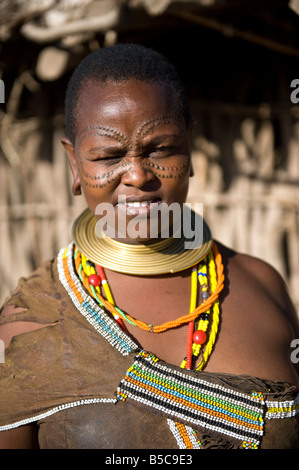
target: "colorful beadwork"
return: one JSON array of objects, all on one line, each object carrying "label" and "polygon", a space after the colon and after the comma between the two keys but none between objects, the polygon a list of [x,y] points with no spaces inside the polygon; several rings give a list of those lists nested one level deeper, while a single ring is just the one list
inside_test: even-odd
[{"label": "colorful beadwork", "polygon": [[[263,415],[269,419],[281,419],[295,416],[299,411],[299,394],[294,400],[284,401],[265,400],[262,393],[253,391],[252,395],[244,394],[204,381],[197,377],[185,375],[160,363],[156,357],[145,352],[141,352],[117,390],[117,400],[133,400],[159,410],[168,416],[167,423],[181,449],[199,449],[201,444],[196,439],[196,432],[187,423],[239,439],[244,449],[254,449],[258,447],[263,431]],[[124,356],[133,351],[138,351],[138,347],[120,327],[122,322],[117,323],[118,309],[113,304],[113,298],[103,272],[99,266],[95,271],[95,266],[70,244],[65,250],[61,250],[58,256],[58,269],[60,281],[70,296],[75,306],[102,336]],[[202,359],[197,369],[202,370],[211,352],[218,329],[219,315],[219,302],[217,297],[212,307],[200,315],[197,330],[209,332],[209,336],[202,354]],[[218,285],[214,260],[210,253],[208,260],[208,271],[203,263],[199,266],[198,273],[202,296],[202,304],[209,297],[208,288],[213,293]],[[111,303],[114,320],[103,310],[108,306],[100,294],[100,286],[105,287],[105,292]],[[78,403],[63,405],[52,410],[51,414]],[[201,345],[192,344],[192,355],[197,355]],[[21,424],[16,423],[7,427],[9,429]],[[36,421],[35,416],[27,422]],[[94,402],[105,402],[105,398]],[[90,276],[99,276],[90,279],[87,283]],[[210,318],[212,327],[208,327]],[[88,404],[89,400],[81,402]]]},{"label": "colorful beadwork", "polygon": [[267,411],[265,417],[269,419],[279,419],[290,418],[296,416],[299,412],[299,393],[294,400],[282,401],[281,402],[277,401],[271,401],[266,400],[267,407]]},{"label": "colorful beadwork", "polygon": [[258,449],[258,445],[257,444],[252,442],[244,441],[243,444],[243,448],[246,449]]},{"label": "colorful beadwork", "polygon": [[[123,322],[118,313],[119,309],[115,306],[113,298],[103,270],[100,266],[95,267],[94,263],[88,260],[79,250],[75,245],[74,252],[74,261],[76,270],[79,277],[83,285],[87,290],[92,297],[103,307],[108,309],[112,314],[115,320],[117,321],[124,331],[127,331],[125,327]],[[105,292],[106,298],[107,296],[107,301],[102,297],[101,293],[100,286],[102,286]]]},{"label": "colorful beadwork", "polygon": [[[107,298],[107,302],[101,295],[99,287],[93,288],[88,281],[89,273],[94,274],[94,267],[92,273],[90,270],[90,266],[94,264],[87,260],[86,260],[83,254],[76,250],[75,261],[77,273],[83,284],[92,297],[93,295],[99,303],[110,311],[113,315],[120,316],[123,320],[148,332],[160,333],[169,329],[174,328],[193,321],[199,317],[199,315],[209,309],[218,299],[220,293],[224,286],[224,278],[222,260],[221,256],[215,244],[213,246],[213,252],[215,255],[215,263],[217,267],[217,274],[215,278],[216,282],[212,294],[200,305],[189,312],[189,314],[181,316],[177,319],[166,322],[160,325],[151,325],[136,319],[125,313],[119,308],[115,306],[109,286],[106,280],[102,284]],[[96,266],[98,270],[103,268]],[[211,251],[209,256],[213,256]],[[82,263],[80,260],[80,254],[81,255]],[[76,259],[79,254],[78,261]]]},{"label": "colorful beadwork", "polygon": [[[201,360],[195,369],[202,370],[205,366],[211,353],[216,340],[218,331],[220,310],[218,297],[216,297],[214,303],[212,304],[205,305],[205,302],[211,297],[208,291],[210,289],[213,295],[217,289],[219,282],[216,271],[215,260],[217,260],[218,254],[214,247],[213,251],[208,252],[207,258],[200,263],[197,270],[198,280],[201,287],[201,297],[202,299],[201,306],[203,310],[206,305],[206,310],[200,314],[197,329],[193,334],[194,324],[189,323],[188,336],[187,356],[181,363],[181,368],[192,369],[192,362],[201,355]],[[201,341],[195,342],[193,337],[197,335],[201,336]],[[207,341],[207,334],[210,327],[208,343]],[[205,344],[204,352],[202,348]],[[220,274],[218,270],[218,277]],[[190,355],[188,356],[188,351]]]},{"label": "colorful beadwork", "polygon": [[130,352],[139,350],[137,344],[128,337],[119,326],[105,311],[84,289],[74,269],[73,262],[73,244],[69,244],[67,248],[60,251],[57,258],[58,273],[61,282],[69,295],[75,306],[93,327],[113,346],[123,355],[128,355]]},{"label": "colorful beadwork", "polygon": [[[180,367],[191,369],[194,358],[198,357],[201,351],[203,344],[206,342],[210,316],[213,321],[211,331],[211,335],[206,350],[198,367],[200,371],[205,365],[214,345],[217,333],[219,321],[219,301],[218,297],[223,287],[224,281],[222,259],[215,245],[198,267],[194,266],[191,273],[191,294],[189,314],[192,318],[188,325],[187,348],[186,357]],[[103,268],[95,264],[89,260],[75,247],[74,260],[77,273],[82,283],[89,293],[100,305],[108,310],[126,332],[124,321],[150,332],[158,333],[179,326],[188,320],[188,315],[173,321],[167,322],[162,325],[155,326],[141,322],[126,314],[122,310],[116,306],[108,283]],[[194,312],[200,310],[204,312],[199,315],[198,330],[194,332]],[[201,291],[202,301],[197,309],[197,286],[198,280],[201,287]],[[207,267],[208,262],[210,278],[210,287],[208,283]],[[197,339],[200,335],[201,341],[193,342],[194,334]],[[103,289],[107,300],[101,295],[101,286]],[[211,290],[211,296],[208,291],[209,286]],[[211,315],[211,307],[214,313]],[[215,260],[217,264],[217,273],[216,268]]]},{"label": "colorful beadwork", "polygon": [[121,382],[116,393],[117,398],[122,401],[131,400],[141,403],[146,406],[157,410],[171,419],[182,421],[186,424],[195,427],[202,428],[243,441],[251,442],[258,445],[263,433],[263,420],[264,400],[259,396],[241,393],[218,384],[210,383],[200,379],[200,375],[196,377],[184,374],[160,363],[160,361],[151,354],[142,351],[135,358],[134,364],[129,368],[125,377]]},{"label": "colorful beadwork", "polygon": [[191,427],[175,422],[170,419],[166,419],[170,429],[174,436],[180,449],[200,449],[200,443],[196,439],[196,433]]}]

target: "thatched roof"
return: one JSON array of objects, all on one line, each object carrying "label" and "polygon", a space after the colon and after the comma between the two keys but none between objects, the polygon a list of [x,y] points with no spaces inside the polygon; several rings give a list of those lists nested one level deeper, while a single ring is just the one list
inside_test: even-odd
[{"label": "thatched roof", "polygon": [[7,41],[17,30],[24,37],[34,42],[46,44],[62,39],[70,35],[77,36],[84,34],[106,33],[111,30],[118,32],[137,30],[143,31],[154,26],[160,16],[175,28],[176,20],[182,20],[192,23],[199,24],[223,32],[223,34],[240,36],[249,40],[265,42],[269,40],[269,46],[287,48],[298,52],[299,42],[296,26],[298,26],[299,0],[159,0],[0,0],[0,41]]},{"label": "thatched roof", "polygon": [[[81,48],[88,42],[88,49],[101,45],[109,45],[119,41],[139,42],[168,31],[176,31],[180,34],[181,28],[190,26],[217,32],[227,38],[237,38],[289,56],[299,57],[299,0],[143,0],[0,0],[0,77],[16,66],[16,60],[21,64],[23,59],[21,55],[16,58],[16,51],[21,43],[26,42],[37,57],[36,72],[39,79],[46,80],[55,80],[74,67],[87,52]],[[191,42],[188,46],[191,54],[195,51]]]}]

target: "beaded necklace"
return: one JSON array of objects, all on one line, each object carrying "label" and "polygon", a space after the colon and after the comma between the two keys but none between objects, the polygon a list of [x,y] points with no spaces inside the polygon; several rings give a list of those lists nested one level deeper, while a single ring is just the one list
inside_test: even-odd
[{"label": "beaded necklace", "polygon": [[[108,310],[124,331],[127,331],[124,322],[128,323],[149,332],[160,333],[188,322],[187,350],[186,357],[181,364],[181,368],[191,369],[193,360],[198,357],[201,352],[202,346],[208,341],[200,363],[195,369],[202,370],[206,363],[214,345],[218,329],[219,319],[219,295],[223,287],[224,279],[222,259],[214,242],[213,248],[203,260],[197,265],[193,266],[191,274],[191,288],[190,309],[189,314],[178,318],[178,319],[154,326],[138,320],[125,313],[119,308],[115,304],[109,285],[102,267],[91,262],[76,246],[74,252],[74,260],[76,271],[83,285],[89,293],[100,305]],[[202,303],[196,308],[197,298],[197,291],[198,281],[201,287]],[[210,317],[212,317],[212,324],[210,331],[209,340],[207,341],[207,333],[210,323]],[[194,332],[195,320],[198,320],[198,326]],[[101,288],[103,289],[106,299],[102,295]],[[208,273],[210,280],[210,286],[208,280]],[[208,291],[210,288],[211,294]]]}]

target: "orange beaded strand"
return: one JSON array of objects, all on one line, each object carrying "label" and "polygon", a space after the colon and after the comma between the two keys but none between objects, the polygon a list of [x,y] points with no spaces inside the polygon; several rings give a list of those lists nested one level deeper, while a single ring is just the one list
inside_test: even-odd
[{"label": "orange beaded strand", "polygon": [[[134,318],[127,314],[126,315],[120,310],[115,309],[114,305],[105,299],[99,294],[97,295],[102,304],[114,315],[121,316],[135,326],[139,327],[141,329],[149,332],[158,333],[180,326],[185,323],[188,323],[193,321],[202,313],[209,309],[218,298],[224,286],[224,279],[222,258],[215,243],[213,245],[213,249],[217,271],[217,285],[215,290],[205,302],[188,314],[173,320],[164,323],[160,325],[153,326],[142,321]],[[93,294],[89,285],[88,278],[82,269],[81,273],[82,283],[93,297]],[[78,273],[78,263],[76,259],[76,269]]]},{"label": "orange beaded strand", "polygon": [[160,333],[169,329],[178,327],[183,324],[194,320],[198,317],[200,313],[203,313],[210,308],[217,299],[224,286],[224,278],[223,269],[222,258],[215,243],[213,245],[213,249],[217,271],[217,285],[214,292],[210,296],[205,302],[198,307],[192,312],[175,320],[169,321],[160,325],[152,326],[140,321],[133,318],[128,315],[126,316],[137,326],[142,329],[146,331],[150,331],[156,333]]}]

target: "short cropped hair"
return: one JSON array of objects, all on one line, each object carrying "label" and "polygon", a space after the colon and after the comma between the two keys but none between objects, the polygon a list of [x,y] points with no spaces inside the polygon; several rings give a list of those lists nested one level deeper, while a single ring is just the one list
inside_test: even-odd
[{"label": "short cropped hair", "polygon": [[76,129],[76,105],[78,101],[82,87],[90,80],[101,82],[113,81],[115,82],[136,79],[143,81],[151,81],[163,84],[169,89],[173,91],[176,103],[185,120],[187,125],[190,120],[190,113],[185,89],[174,66],[160,53],[144,46],[135,44],[118,44],[110,47],[103,47],[88,55],[78,66],[73,73],[67,86],[65,105],[65,112],[66,134],[70,141],[74,144]]}]

